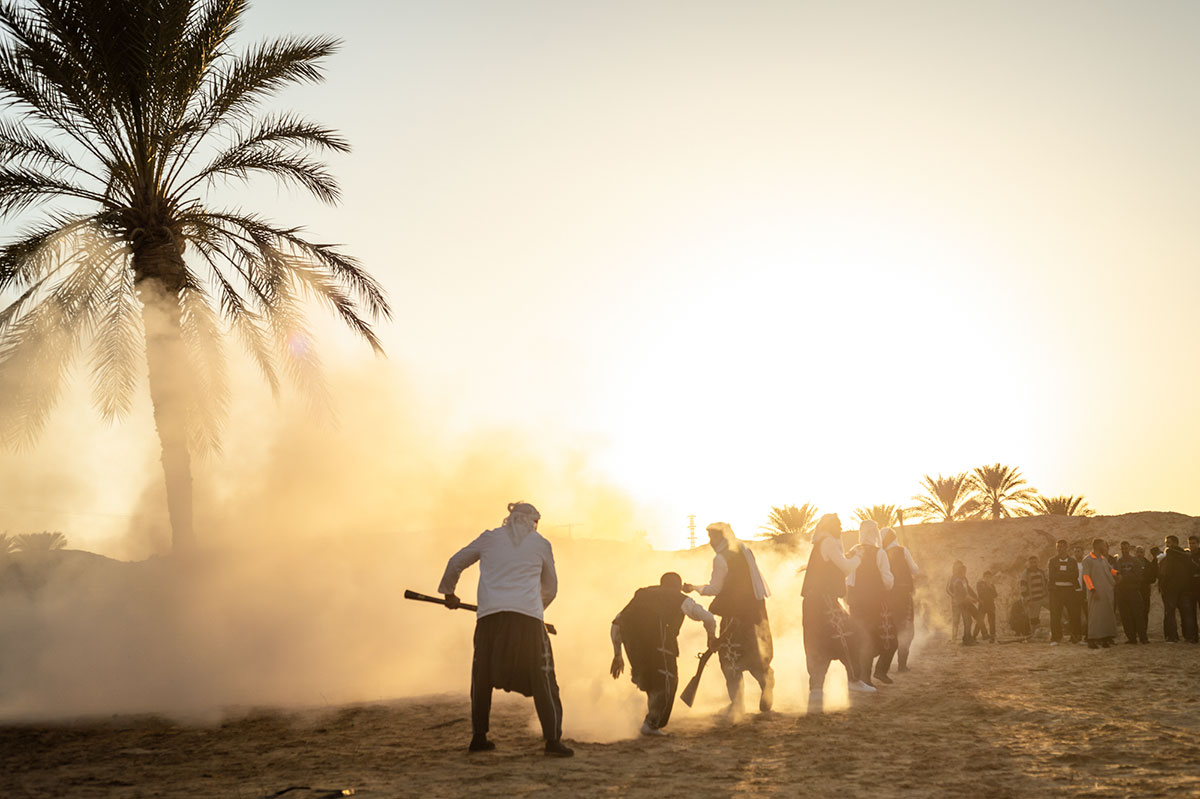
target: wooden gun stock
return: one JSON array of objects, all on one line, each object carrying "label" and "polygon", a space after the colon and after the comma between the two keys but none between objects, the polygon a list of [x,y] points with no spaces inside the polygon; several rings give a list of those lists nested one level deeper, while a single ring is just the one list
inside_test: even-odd
[{"label": "wooden gun stock", "polygon": [[691,707],[694,701],[703,672],[710,658],[718,649],[719,641],[699,656],[699,664],[695,675],[691,680],[684,688],[680,695],[680,699],[686,706]]},{"label": "wooden gun stock", "polygon": [[[407,599],[432,603],[447,606],[446,598],[427,595],[406,589],[404,593],[404,598]],[[478,609],[477,605],[466,603],[460,603],[457,608],[473,611]],[[550,634],[556,634],[556,630],[552,624],[545,623],[546,630]]]}]

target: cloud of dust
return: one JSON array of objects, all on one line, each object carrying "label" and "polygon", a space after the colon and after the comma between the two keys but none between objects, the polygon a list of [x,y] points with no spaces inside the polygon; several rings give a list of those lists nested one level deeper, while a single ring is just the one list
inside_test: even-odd
[{"label": "cloud of dust", "polygon": [[[522,498],[539,505],[542,530],[555,547],[561,591],[546,617],[559,628],[554,644],[568,738],[603,742],[636,735],[646,702],[627,677],[610,678],[610,621],[639,587],[655,584],[663,571],[679,571],[687,582],[707,582],[713,557],[709,547],[678,553],[654,551],[636,533],[652,515],[589,470],[587,453],[549,431],[494,430],[459,436],[446,430],[436,409],[423,404],[384,364],[334,375],[338,425],[315,421],[299,403],[239,387],[238,414],[227,427],[224,454],[196,464],[197,529],[204,549],[192,563],[158,555],[133,563],[75,551],[11,559],[0,574],[0,718],[62,717],[127,712],[152,712],[209,717],[252,706],[318,706],[442,693],[454,694],[466,718],[473,625],[471,614],[401,599],[405,587],[433,595],[448,557],[483,530],[499,525],[507,502]],[[800,586],[807,553],[750,542],[773,594],[768,603],[775,648],[776,710],[803,712],[808,694],[802,636]],[[153,435],[143,435],[143,452],[112,478],[134,483],[127,536],[110,550],[131,558],[165,550],[163,492]],[[709,716],[727,704],[723,677],[713,661],[691,711],[678,702],[675,713]],[[680,681],[689,680],[705,641],[701,624],[687,621],[681,636]],[[827,710],[845,704],[845,672],[835,663],[826,678]],[[467,602],[474,598],[477,568],[465,573],[458,592]],[[747,676],[746,708],[756,709],[759,690]]]}]

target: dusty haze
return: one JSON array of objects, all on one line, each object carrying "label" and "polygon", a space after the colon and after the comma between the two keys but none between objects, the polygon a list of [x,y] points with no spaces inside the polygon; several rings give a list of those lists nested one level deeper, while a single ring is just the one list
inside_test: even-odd
[{"label": "dusty haze", "polygon": [[[377,370],[336,374],[338,419],[314,419],[300,401],[288,395],[277,405],[242,374],[244,396],[226,430],[224,452],[197,462],[197,522],[204,553],[187,565],[171,559],[153,428],[141,417],[100,436],[95,452],[71,446],[90,420],[78,398],[68,397],[40,446],[4,459],[3,475],[30,514],[9,513],[17,525],[36,523],[39,511],[91,506],[107,497],[114,513],[98,518],[97,526],[125,530],[96,547],[120,561],[80,551],[14,557],[5,571],[0,606],[1,716],[11,719],[154,711],[212,719],[260,705],[316,706],[445,692],[465,695],[468,684],[473,616],[401,599],[405,587],[433,594],[448,556],[483,530],[500,524],[509,500],[536,502],[543,514],[542,530],[554,543],[562,588],[547,616],[561,631],[554,641],[570,736],[599,740],[634,734],[644,711],[642,698],[625,677],[615,683],[609,676],[609,622],[636,588],[656,582],[664,570],[679,570],[688,581],[706,582],[712,561],[709,549],[681,555],[650,550],[641,523],[654,516],[591,472],[585,443],[562,442],[553,429],[457,432],[412,399],[402,383]],[[794,674],[801,670],[797,561],[766,554],[761,561],[775,595],[771,604],[779,670]],[[682,641],[684,673],[692,670],[689,656],[704,647],[701,626],[689,624]],[[101,480],[71,482],[71,458],[100,464]],[[719,706],[723,683],[713,667],[698,706]],[[87,542],[89,518],[65,515],[64,533]],[[779,705],[799,706],[799,680],[780,680]],[[477,569],[465,573],[459,594],[473,599]],[[122,434],[136,443],[117,453],[103,449]]]}]

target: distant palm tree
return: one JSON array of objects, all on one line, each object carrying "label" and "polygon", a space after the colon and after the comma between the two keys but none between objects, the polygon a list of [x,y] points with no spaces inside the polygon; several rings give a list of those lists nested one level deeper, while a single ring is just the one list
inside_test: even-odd
[{"label": "distant palm tree", "polygon": [[247,0],[10,0],[0,3],[0,105],[19,116],[0,120],[0,217],[49,202],[61,203],[0,251],[0,291],[15,290],[20,296],[0,313],[0,413],[0,437],[12,444],[29,442],[42,428],[72,361],[84,353],[90,360],[96,406],[107,421],[128,413],[144,367],[161,447],[173,544],[178,551],[193,547],[192,455],[215,449],[228,400],[222,337],[234,333],[275,392],[281,372],[320,399],[319,361],[312,348],[304,307],[313,302],[328,308],[376,350],[381,347],[369,321],[391,316],[379,284],[336,246],[314,242],[294,226],[280,226],[252,212],[218,206],[205,199],[213,185],[264,175],[300,187],[328,204],[339,200],[339,186],[314,151],[347,152],[348,144],[337,133],[292,114],[265,114],[258,107],[290,84],[321,81],[321,64],[339,44],[329,37],[280,38],[236,54],[229,44],[246,10]]},{"label": "distant palm tree", "polygon": [[6,532],[5,534],[0,534],[0,557],[16,550],[17,546],[17,542],[15,538],[8,536]]},{"label": "distant palm tree", "polygon": [[1083,496],[1064,495],[1052,497],[1039,496],[1029,503],[1029,509],[1021,515],[1029,516],[1055,515],[1060,516],[1095,516],[1095,511],[1088,507]]},{"label": "distant palm tree", "polygon": [[940,473],[936,478],[925,475],[922,482],[924,493],[912,497],[918,503],[912,510],[925,520],[950,522],[978,517],[980,505],[978,500],[971,496],[972,487],[970,478],[966,472],[944,478]]},{"label": "distant palm tree", "polygon": [[858,508],[855,512],[855,520],[859,522],[870,520],[875,521],[880,528],[897,527],[900,523],[901,515],[896,505],[874,505],[874,506]]},{"label": "distant palm tree", "polygon": [[64,549],[68,542],[66,536],[60,532],[41,532],[16,536],[16,548],[23,552],[48,551]]},{"label": "distant palm tree", "polygon": [[767,525],[760,527],[764,538],[773,538],[780,535],[794,534],[799,537],[806,538],[810,537],[819,515],[817,506],[807,503],[801,506],[787,505],[780,507],[772,506]]},{"label": "distant palm tree", "polygon": [[995,519],[1007,518],[1019,514],[1020,509],[1027,506],[1037,495],[1036,490],[1027,486],[1027,482],[1022,478],[1018,469],[998,463],[979,467],[973,470],[971,480],[979,501],[981,517]]}]

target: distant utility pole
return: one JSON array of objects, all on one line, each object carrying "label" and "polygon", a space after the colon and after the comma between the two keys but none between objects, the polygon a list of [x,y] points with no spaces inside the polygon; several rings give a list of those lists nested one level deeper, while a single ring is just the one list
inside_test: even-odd
[{"label": "distant utility pole", "polygon": [[567,531],[567,538],[573,538],[573,529],[578,526],[585,526],[581,523],[569,523],[567,524],[557,525],[552,529],[561,529],[565,528]]},{"label": "distant utility pole", "polygon": [[695,523],[696,515],[688,515],[689,523],[688,527],[689,531],[689,548],[695,549],[696,545],[696,540]]}]

